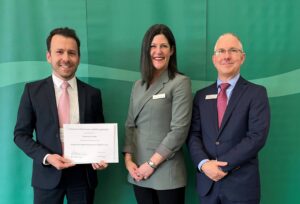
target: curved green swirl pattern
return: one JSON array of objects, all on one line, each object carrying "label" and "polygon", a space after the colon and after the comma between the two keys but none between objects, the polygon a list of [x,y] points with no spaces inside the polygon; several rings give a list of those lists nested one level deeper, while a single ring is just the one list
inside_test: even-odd
[{"label": "curved green swirl pattern", "polygon": [[[0,88],[18,83],[37,80],[47,76],[51,73],[51,70],[48,63],[43,61],[24,61],[20,62],[1,63],[0,68],[2,75],[0,78]],[[300,74],[300,68],[292,71],[285,73],[264,78],[250,80],[254,83],[263,85],[267,88],[269,97],[277,97],[289,95],[296,94],[300,93],[300,87],[295,85],[298,83],[298,77]],[[77,75],[79,77],[101,78],[106,79],[125,81],[132,82],[140,78],[140,73],[138,72],[115,68],[86,64],[81,64],[78,70]],[[192,89],[194,93],[199,89],[204,87],[212,83],[212,81],[192,80]],[[284,87],[282,84],[283,80],[284,82]]]}]

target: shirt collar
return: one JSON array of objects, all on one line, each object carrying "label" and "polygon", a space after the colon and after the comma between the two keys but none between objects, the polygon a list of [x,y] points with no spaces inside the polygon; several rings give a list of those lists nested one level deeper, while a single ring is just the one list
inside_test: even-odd
[{"label": "shirt collar", "polygon": [[[236,87],[235,86],[240,76],[239,72],[238,74],[231,79],[226,83],[229,83],[230,84],[230,88]],[[217,86],[219,89],[220,84],[223,83],[218,77],[217,82]]]},{"label": "shirt collar", "polygon": [[[63,82],[63,80],[59,78],[54,74],[52,72],[52,78],[55,85],[55,86],[60,87],[61,87],[61,85]],[[76,77],[74,76],[73,78],[67,81],[69,84],[71,88],[75,88],[76,86]]]}]

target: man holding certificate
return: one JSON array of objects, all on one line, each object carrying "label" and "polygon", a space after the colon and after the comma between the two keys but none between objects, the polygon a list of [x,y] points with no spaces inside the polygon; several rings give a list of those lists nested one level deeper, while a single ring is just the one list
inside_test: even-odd
[{"label": "man holding certificate", "polygon": [[[95,170],[100,170],[107,167],[107,163],[100,161],[90,164],[86,164],[75,165],[71,160],[64,157],[64,140],[63,124],[104,123],[101,94],[99,90],[81,81],[74,76],[80,61],[80,41],[73,29],[65,28],[58,28],[51,31],[47,39],[47,60],[52,67],[52,76],[38,81],[26,84],[20,103],[17,120],[14,132],[14,140],[18,147],[22,149],[27,155],[33,159],[33,164],[32,185],[34,189],[34,203],[43,203],[52,204],[63,203],[65,195],[69,203],[93,203],[94,197],[94,192],[97,185],[97,174]],[[35,139],[33,139],[33,133],[35,130]]]}]

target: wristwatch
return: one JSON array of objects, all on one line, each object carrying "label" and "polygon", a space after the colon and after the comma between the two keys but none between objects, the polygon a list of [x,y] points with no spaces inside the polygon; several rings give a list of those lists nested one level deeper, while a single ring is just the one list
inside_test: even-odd
[{"label": "wristwatch", "polygon": [[154,162],[153,163],[150,159],[148,162],[147,160],[147,163],[151,168],[156,169],[157,167]]}]

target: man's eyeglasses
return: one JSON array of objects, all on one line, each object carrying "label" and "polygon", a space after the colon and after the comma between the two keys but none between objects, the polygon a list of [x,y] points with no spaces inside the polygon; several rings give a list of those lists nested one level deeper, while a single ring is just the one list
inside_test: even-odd
[{"label": "man's eyeglasses", "polygon": [[217,56],[223,56],[227,53],[231,55],[237,55],[238,53],[242,53],[244,52],[240,49],[235,48],[231,48],[227,50],[223,49],[221,49],[214,51],[214,54]]}]

